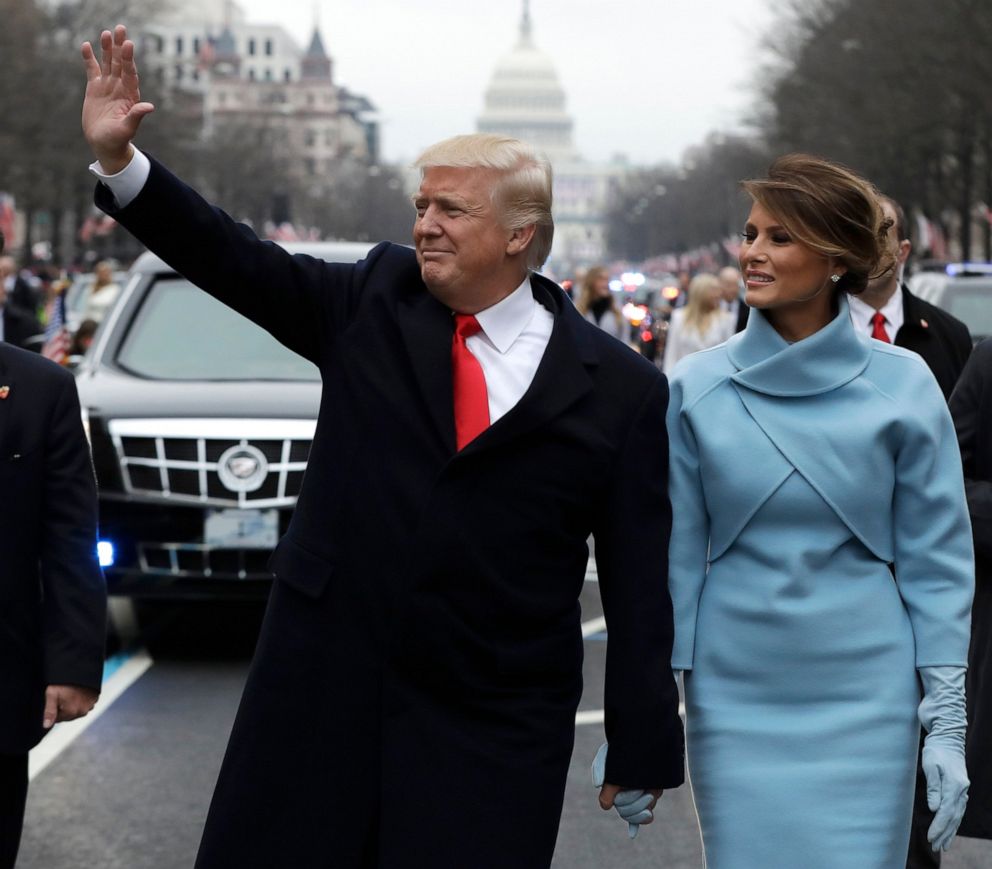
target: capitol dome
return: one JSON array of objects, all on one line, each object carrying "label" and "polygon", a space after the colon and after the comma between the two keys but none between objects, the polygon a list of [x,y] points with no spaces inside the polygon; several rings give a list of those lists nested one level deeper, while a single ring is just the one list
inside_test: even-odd
[{"label": "capitol dome", "polygon": [[572,160],[575,156],[572,144],[572,120],[565,110],[566,97],[551,57],[534,46],[528,0],[524,0],[519,40],[514,50],[498,62],[485,95],[485,108],[477,123],[478,132],[508,135],[528,142],[543,152],[554,163]]}]

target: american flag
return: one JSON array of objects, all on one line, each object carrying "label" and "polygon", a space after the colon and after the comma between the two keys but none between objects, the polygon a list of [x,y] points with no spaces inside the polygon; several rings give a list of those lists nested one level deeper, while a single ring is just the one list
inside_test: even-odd
[{"label": "american flag", "polygon": [[64,292],[57,295],[52,303],[45,332],[45,340],[41,352],[43,356],[63,365],[68,362],[70,345],[70,337],[64,321],[64,308],[65,300]]}]

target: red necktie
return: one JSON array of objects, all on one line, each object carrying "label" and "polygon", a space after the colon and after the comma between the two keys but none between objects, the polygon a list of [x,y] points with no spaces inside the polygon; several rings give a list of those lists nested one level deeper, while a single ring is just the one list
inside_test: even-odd
[{"label": "red necktie", "polygon": [[871,319],[871,323],[873,327],[872,337],[887,343],[891,343],[891,340],[885,328],[886,317],[879,312],[876,312]]},{"label": "red necktie", "polygon": [[479,362],[466,345],[467,338],[481,331],[481,326],[473,315],[456,314],[452,348],[453,388],[455,428],[457,449],[461,450],[490,425],[488,397],[484,372]]}]

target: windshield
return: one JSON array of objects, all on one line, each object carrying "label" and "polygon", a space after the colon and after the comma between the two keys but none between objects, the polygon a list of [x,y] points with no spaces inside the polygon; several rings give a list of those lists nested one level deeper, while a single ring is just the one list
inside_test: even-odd
[{"label": "windshield", "polygon": [[176,277],[156,281],[147,294],[117,355],[117,363],[134,374],[153,379],[188,380],[271,380],[318,381],[320,373],[313,364],[279,344],[270,334],[183,279]]},{"label": "windshield", "polygon": [[992,283],[981,281],[975,283],[965,282],[948,286],[941,306],[965,323],[974,340],[992,335]]}]

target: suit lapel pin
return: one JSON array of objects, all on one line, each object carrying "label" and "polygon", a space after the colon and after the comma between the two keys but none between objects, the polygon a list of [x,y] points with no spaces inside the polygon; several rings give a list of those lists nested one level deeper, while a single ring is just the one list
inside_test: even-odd
[{"label": "suit lapel pin", "polygon": [[920,323],[921,327],[925,329],[929,328],[929,325],[927,320],[921,318]]},{"label": "suit lapel pin", "polygon": [[0,400],[3,400],[7,398],[10,392],[10,387],[6,385],[2,385],[4,386],[0,386]]}]

